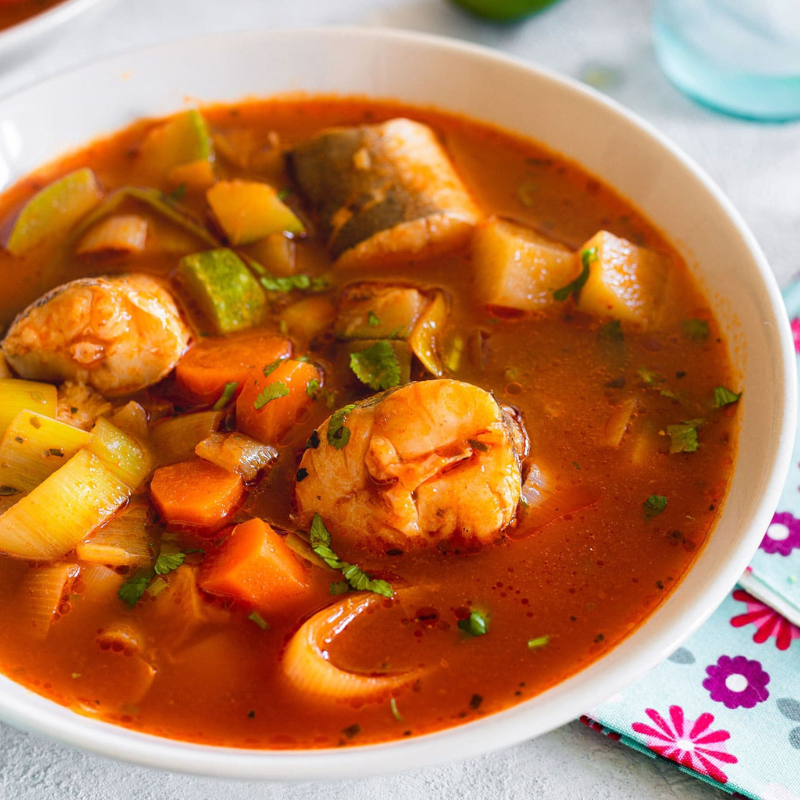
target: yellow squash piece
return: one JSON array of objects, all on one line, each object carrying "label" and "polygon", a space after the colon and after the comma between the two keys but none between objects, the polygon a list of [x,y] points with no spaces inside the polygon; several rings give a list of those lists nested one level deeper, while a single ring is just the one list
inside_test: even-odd
[{"label": "yellow squash piece", "polygon": [[525,311],[540,309],[555,303],[553,292],[573,281],[580,272],[580,265],[576,254],[560,243],[549,239],[524,226],[493,218],[478,227],[474,237],[473,262],[476,278],[477,296],[488,305]]},{"label": "yellow squash piece", "polygon": [[21,410],[8,427],[0,442],[0,485],[12,487],[23,492],[31,491],[50,475],[62,466],[83,447],[89,442],[90,434],[81,429],[28,410]]},{"label": "yellow squash piece", "polygon": [[303,234],[305,230],[301,222],[288,206],[279,199],[276,190],[267,184],[253,181],[233,180],[220,181],[207,191],[206,197],[218,222],[233,245],[246,245],[272,234],[286,232],[294,234]]},{"label": "yellow squash piece", "polygon": [[588,252],[589,276],[578,297],[578,307],[587,312],[633,322],[646,327],[652,320],[662,301],[669,268],[668,258],[661,254],[635,245],[606,231],[600,231],[582,246],[581,253]]},{"label": "yellow squash piece", "polygon": [[96,528],[112,516],[127,500],[131,493],[130,488],[105,467],[97,457],[84,448],[65,464],[9,509],[0,518],[0,552],[19,558],[42,561],[50,561],[63,557]]},{"label": "yellow squash piece", "polygon": [[26,409],[50,418],[56,418],[58,400],[56,387],[47,383],[9,378],[0,379],[0,436],[4,433],[8,426],[17,416],[19,412]]},{"label": "yellow squash piece", "polygon": [[68,174],[48,185],[31,198],[17,217],[5,248],[14,255],[23,255],[46,240],[51,240],[65,232],[96,206],[102,198],[102,193],[92,170],[84,168]]}]

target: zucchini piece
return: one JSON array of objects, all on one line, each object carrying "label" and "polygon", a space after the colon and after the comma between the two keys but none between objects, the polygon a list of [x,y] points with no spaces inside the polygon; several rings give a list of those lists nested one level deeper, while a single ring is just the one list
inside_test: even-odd
[{"label": "zucchini piece", "polygon": [[60,558],[72,550],[96,528],[111,517],[129,498],[131,489],[104,466],[95,455],[84,448],[9,509],[0,518],[0,551],[14,557],[40,561],[50,561]]},{"label": "zucchini piece", "polygon": [[94,173],[87,167],[68,174],[48,185],[31,198],[18,215],[6,244],[6,249],[14,255],[23,255],[46,240],[51,240],[65,232],[101,202],[102,194]]},{"label": "zucchini piece", "polygon": [[50,418],[56,417],[58,403],[57,390],[53,384],[9,378],[0,379],[0,436],[21,411],[26,409]]},{"label": "zucchini piece", "polygon": [[212,324],[215,333],[224,334],[252,327],[262,319],[266,303],[264,292],[244,262],[231,250],[223,248],[189,255],[180,260],[177,275],[187,288],[199,308]]},{"label": "zucchini piece", "polygon": [[200,112],[194,108],[175,116],[170,120],[150,130],[143,141],[140,151],[141,162],[146,172],[157,180],[167,179],[172,182],[170,171],[177,167],[200,161],[212,162],[214,158],[213,141],[206,121]]},{"label": "zucchini piece", "polygon": [[290,208],[279,199],[276,189],[267,184],[253,181],[232,180],[218,182],[206,192],[206,197],[215,217],[231,243],[235,245],[247,245],[272,234],[287,232],[296,235],[306,233],[302,223]]},{"label": "zucchini piece", "polygon": [[92,430],[88,446],[89,451],[99,458],[106,468],[135,492],[152,471],[153,460],[149,451],[135,439],[120,430],[104,418],[100,418]]},{"label": "zucchini piece", "polygon": [[31,491],[65,463],[89,442],[90,434],[80,429],[35,412],[22,409],[8,427],[0,442],[0,485],[13,487],[24,492]]}]

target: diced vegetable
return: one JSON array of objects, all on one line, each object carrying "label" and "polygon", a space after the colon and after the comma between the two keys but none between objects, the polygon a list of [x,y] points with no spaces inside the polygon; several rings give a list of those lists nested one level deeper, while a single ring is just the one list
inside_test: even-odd
[{"label": "diced vegetable", "polygon": [[262,609],[273,609],[302,593],[307,586],[305,570],[292,551],[278,534],[263,520],[256,518],[238,525],[222,545],[218,554],[201,571],[199,582],[204,591],[237,597]]},{"label": "diced vegetable", "polygon": [[28,410],[22,410],[8,427],[0,442],[0,485],[13,487],[24,492],[29,492],[68,461],[82,447],[88,444],[91,435],[82,430]]},{"label": "diced vegetable", "polygon": [[165,175],[170,182],[175,182],[169,172],[177,167],[200,161],[210,162],[214,159],[213,143],[207,123],[201,113],[194,108],[177,115],[165,123],[161,124],[149,131],[142,144],[140,155],[141,162],[148,175],[152,176],[154,180],[162,180]]},{"label": "diced vegetable", "polygon": [[147,440],[149,433],[147,412],[140,404],[134,401],[130,401],[126,405],[119,408],[108,418],[110,422],[122,431],[130,436],[143,442]]},{"label": "diced vegetable", "polygon": [[167,179],[170,184],[176,187],[182,187],[197,191],[201,191],[214,184],[216,178],[213,165],[209,160],[202,159],[173,167],[167,174]]},{"label": "diced vegetable", "polygon": [[19,558],[47,561],[62,557],[117,511],[130,496],[130,488],[118,478],[88,449],[82,449],[65,464],[9,509],[0,518],[0,551]]},{"label": "diced vegetable", "polygon": [[280,276],[289,276],[296,273],[296,242],[281,233],[274,233],[254,242],[250,247],[249,251],[255,259],[273,274]]},{"label": "diced vegetable", "polygon": [[361,382],[377,390],[390,388],[409,382],[410,376],[412,352],[408,342],[397,340],[376,340],[364,339],[349,342],[344,345],[343,350],[351,368]]},{"label": "diced vegetable", "polygon": [[112,411],[112,404],[102,395],[90,386],[77,381],[67,380],[58,387],[57,398],[57,409],[56,418],[60,421],[86,431],[90,431],[98,418]]},{"label": "diced vegetable", "polygon": [[50,384],[9,378],[0,379],[0,435],[2,435],[10,424],[22,410],[29,410],[50,418],[55,418],[58,400],[56,387]]},{"label": "diced vegetable", "polygon": [[223,412],[208,411],[181,415],[167,419],[155,425],[151,430],[151,438],[156,454],[157,462],[162,465],[188,460],[193,456],[197,445],[217,430],[225,416]]},{"label": "diced vegetable", "polygon": [[100,202],[102,193],[92,170],[84,168],[68,174],[50,184],[31,198],[17,217],[5,248],[14,255],[23,255],[45,241],[54,239],[66,232]]},{"label": "diced vegetable", "polygon": [[489,305],[528,311],[551,305],[554,301],[553,292],[573,280],[581,270],[574,252],[558,242],[547,238],[524,226],[493,218],[479,225],[473,240],[473,261],[476,277],[476,295]]},{"label": "diced vegetable", "polygon": [[167,524],[208,529],[217,528],[236,506],[241,498],[244,488],[241,476],[202,459],[195,459],[161,467],[155,471],[150,488],[151,496]]},{"label": "diced vegetable", "polygon": [[130,214],[110,216],[97,223],[81,240],[76,251],[80,255],[116,255],[140,253],[145,249],[147,234],[147,221],[142,217]]},{"label": "diced vegetable", "polygon": [[211,324],[215,333],[224,334],[252,327],[262,319],[266,303],[264,292],[246,265],[233,251],[224,248],[185,256],[179,263],[178,275],[203,314]]},{"label": "diced vegetable", "polygon": [[91,433],[88,449],[102,461],[105,467],[135,492],[152,471],[153,460],[151,453],[139,442],[116,427],[106,419],[100,418]]},{"label": "diced vegetable", "polygon": [[40,640],[46,637],[54,620],[58,618],[62,605],[67,601],[71,584],[78,574],[78,566],[73,563],[60,563],[30,568],[18,590],[18,595],[22,604],[19,613],[29,627],[29,632],[32,637]]},{"label": "diced vegetable", "polygon": [[291,209],[279,199],[277,191],[267,184],[253,181],[232,180],[218,182],[206,192],[206,197],[216,218],[232,245],[246,245],[272,234],[286,232],[294,234],[301,234],[305,232],[304,226]]},{"label": "diced vegetable", "polygon": [[289,334],[308,342],[316,336],[328,329],[336,317],[336,308],[330,299],[322,297],[309,297],[287,307],[281,313],[281,322]]},{"label": "diced vegetable", "polygon": [[119,566],[139,567],[150,563],[151,557],[147,527],[148,508],[144,504],[137,503],[127,506],[101,527],[95,530],[90,537],[77,545],[76,551],[79,559],[96,564]]},{"label": "diced vegetable", "polygon": [[307,392],[309,381],[314,380],[320,383],[322,379],[321,371],[312,364],[285,358],[273,370],[254,371],[246,381],[236,404],[237,428],[262,442],[274,445],[280,443],[304,411],[314,402]]},{"label": "diced vegetable", "polygon": [[669,268],[668,258],[661,254],[635,245],[606,231],[601,231],[584,244],[581,252],[594,250],[595,258],[590,266],[589,276],[578,297],[578,305],[582,310],[602,316],[609,316],[648,326],[660,305]]},{"label": "diced vegetable", "polygon": [[417,320],[430,301],[420,291],[414,288],[380,283],[360,283],[344,288],[340,297],[334,332],[338,338],[347,340],[352,339],[409,338]]},{"label": "diced vegetable", "polygon": [[637,402],[635,398],[629,398],[613,409],[609,416],[604,429],[602,440],[602,444],[609,447],[618,447],[620,444],[630,422],[632,416],[637,406]]},{"label": "diced vegetable", "polygon": [[85,565],[81,565],[79,579],[73,586],[73,592],[77,592],[80,586],[80,603],[90,603],[106,607],[115,602],[118,590],[124,579],[122,575],[106,566],[99,564],[90,563]]},{"label": "diced vegetable", "polygon": [[225,469],[238,473],[246,481],[253,481],[258,473],[272,463],[278,457],[278,452],[273,447],[261,443],[241,433],[234,432],[228,434],[216,433],[199,443],[195,449],[195,453],[201,458]]},{"label": "diced vegetable", "polygon": [[438,377],[443,377],[444,371],[440,354],[440,341],[448,316],[448,302],[445,293],[438,290],[431,301],[418,320],[409,338],[409,343],[414,353],[429,372]]},{"label": "diced vegetable", "polygon": [[268,363],[291,355],[292,347],[291,341],[283,336],[261,330],[245,332],[223,338],[204,338],[195,343],[183,356],[176,366],[177,384],[192,397],[200,402],[211,403],[218,399],[227,383],[236,383],[242,387],[249,373],[259,364]]}]

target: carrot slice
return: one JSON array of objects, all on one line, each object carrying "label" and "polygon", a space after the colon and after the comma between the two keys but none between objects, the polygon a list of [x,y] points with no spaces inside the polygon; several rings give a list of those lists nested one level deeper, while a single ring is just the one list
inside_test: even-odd
[{"label": "carrot slice", "polygon": [[313,380],[321,384],[322,376],[320,370],[310,363],[286,359],[271,371],[267,368],[250,374],[237,400],[236,411],[237,429],[267,444],[277,444],[281,442],[301,415],[313,402],[308,390],[309,381]]},{"label": "carrot slice", "polygon": [[185,353],[176,366],[176,374],[178,386],[199,403],[212,403],[220,397],[227,383],[238,383],[241,389],[248,374],[258,366],[269,363],[280,358],[287,358],[291,353],[291,341],[281,335],[264,331],[249,331],[244,333],[220,337],[204,338],[197,342]]},{"label": "carrot slice", "polygon": [[305,570],[292,551],[270,525],[257,517],[237,526],[222,545],[217,555],[201,571],[199,585],[207,592],[237,597],[261,608],[272,608],[303,593],[307,586]]},{"label": "carrot slice", "polygon": [[194,459],[158,468],[154,473],[150,489],[152,498],[167,523],[194,528],[212,529],[218,526],[235,507],[241,498],[244,488],[241,476],[202,459]]}]

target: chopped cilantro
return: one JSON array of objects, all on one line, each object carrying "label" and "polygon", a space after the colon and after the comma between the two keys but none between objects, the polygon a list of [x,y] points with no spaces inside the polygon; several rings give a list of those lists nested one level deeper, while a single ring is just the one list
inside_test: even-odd
[{"label": "chopped cilantro", "polygon": [[281,381],[276,381],[267,385],[257,397],[253,404],[255,409],[259,410],[275,399],[287,396],[289,394],[289,390],[285,383]]},{"label": "chopped cilantro", "polygon": [[181,183],[168,195],[169,199],[173,200],[177,202],[182,201],[186,195],[187,187],[186,183]]},{"label": "chopped cilantro", "polygon": [[487,452],[490,450],[490,446],[488,444],[475,439],[468,439],[467,442],[473,449],[482,452]]},{"label": "chopped cilantro", "polygon": [[714,405],[719,408],[738,402],[742,394],[741,392],[737,394],[723,386],[717,386],[714,391]]},{"label": "chopped cilantro", "polygon": [[696,342],[705,341],[709,335],[709,326],[707,321],[700,319],[690,319],[682,321],[681,325],[684,335],[691,340]]},{"label": "chopped cilantro", "polygon": [[247,618],[249,620],[253,622],[262,630],[268,630],[270,626],[257,611],[253,611]]},{"label": "chopped cilantro", "polygon": [[486,634],[489,626],[488,616],[480,611],[473,609],[470,613],[469,617],[459,620],[457,624],[459,629],[470,637],[474,637]]},{"label": "chopped cilantro", "polygon": [[580,470],[581,469],[579,464],[575,461],[572,462],[572,463],[574,467],[578,470]]},{"label": "chopped cilantro", "polygon": [[671,440],[670,449],[670,453],[673,454],[684,452],[693,452],[697,450],[699,446],[697,430],[706,420],[700,419],[694,419],[678,424],[667,426],[667,432]]},{"label": "chopped cilantro", "polygon": [[549,635],[545,635],[530,639],[529,639],[527,643],[528,650],[533,650],[541,648],[545,646],[549,643],[550,639]]},{"label": "chopped cilantro", "polygon": [[385,340],[380,340],[366,349],[350,354],[350,366],[353,372],[360,381],[376,390],[388,389],[398,385],[401,377],[400,365],[394,350],[389,342]]},{"label": "chopped cilantro", "polygon": [[619,343],[624,342],[624,334],[621,327],[621,323],[619,319],[613,319],[601,325],[598,333],[598,337],[601,342],[612,343]]},{"label": "chopped cilantro", "polygon": [[277,191],[277,198],[282,201],[288,198],[292,194],[292,189],[288,187],[285,187]]},{"label": "chopped cilantro", "polygon": [[118,597],[132,607],[140,600],[153,576],[152,570],[148,570],[147,572],[134,576],[123,583],[118,591]]},{"label": "chopped cilantro", "polygon": [[212,411],[221,411],[230,403],[233,398],[238,387],[238,382],[230,382],[226,383],[222,393],[219,398],[212,407]]},{"label": "chopped cilantro", "polygon": [[328,444],[336,449],[341,449],[345,447],[350,437],[350,429],[344,425],[347,416],[356,408],[355,404],[348,404],[335,412],[329,419],[327,430],[327,440]]},{"label": "chopped cilantro", "polygon": [[329,594],[332,596],[337,596],[346,593],[350,588],[349,583],[345,580],[341,580],[343,581],[331,582],[329,590]]},{"label": "chopped cilantro", "polygon": [[662,513],[667,508],[667,497],[653,494],[643,502],[644,511],[646,518],[652,518]]},{"label": "chopped cilantro", "polygon": [[659,394],[664,397],[678,401],[680,400],[679,396],[671,390],[667,389],[659,389]]},{"label": "chopped cilantro", "polygon": [[262,370],[264,377],[268,377],[282,364],[284,359],[278,359],[265,366]]},{"label": "chopped cilantro", "polygon": [[[317,555],[323,559],[330,568],[341,571],[349,586],[358,591],[370,591],[388,597],[392,597],[394,592],[390,583],[386,581],[373,579],[356,565],[340,560],[331,547],[331,537],[319,514],[314,514],[309,534],[311,547]],[[333,583],[331,589],[333,594]]]},{"label": "chopped cilantro", "polygon": [[352,738],[357,735],[362,731],[361,726],[357,724],[354,724],[342,730],[342,733],[348,738]]},{"label": "chopped cilantro", "polygon": [[644,383],[648,385],[653,385],[664,381],[664,378],[657,372],[641,367],[636,369]]},{"label": "chopped cilantro", "polygon": [[283,276],[279,277],[266,275],[258,279],[260,283],[266,291],[285,293],[295,290],[318,292],[323,291],[329,286],[327,280],[321,277],[313,277],[306,274],[299,274],[291,276]]},{"label": "chopped cilantro", "polygon": [[368,313],[368,326],[373,327],[379,326],[381,322],[380,318],[376,315],[374,311],[370,310]]},{"label": "chopped cilantro", "polygon": [[183,564],[187,554],[183,552],[167,553],[162,552],[157,558],[154,566],[154,570],[157,575],[163,575],[175,570]]},{"label": "chopped cilantro", "polygon": [[320,388],[319,380],[314,379],[310,379],[307,384],[306,391],[307,395],[315,400]]},{"label": "chopped cilantro", "polygon": [[582,270],[578,277],[570,283],[563,287],[553,292],[554,299],[558,301],[565,301],[573,294],[577,296],[589,278],[591,264],[598,261],[598,257],[597,248],[586,248],[581,251],[581,258]]},{"label": "chopped cilantro", "polygon": [[397,707],[396,698],[392,697],[390,700],[390,705],[392,714],[395,720],[399,722],[403,722],[404,720]]}]

